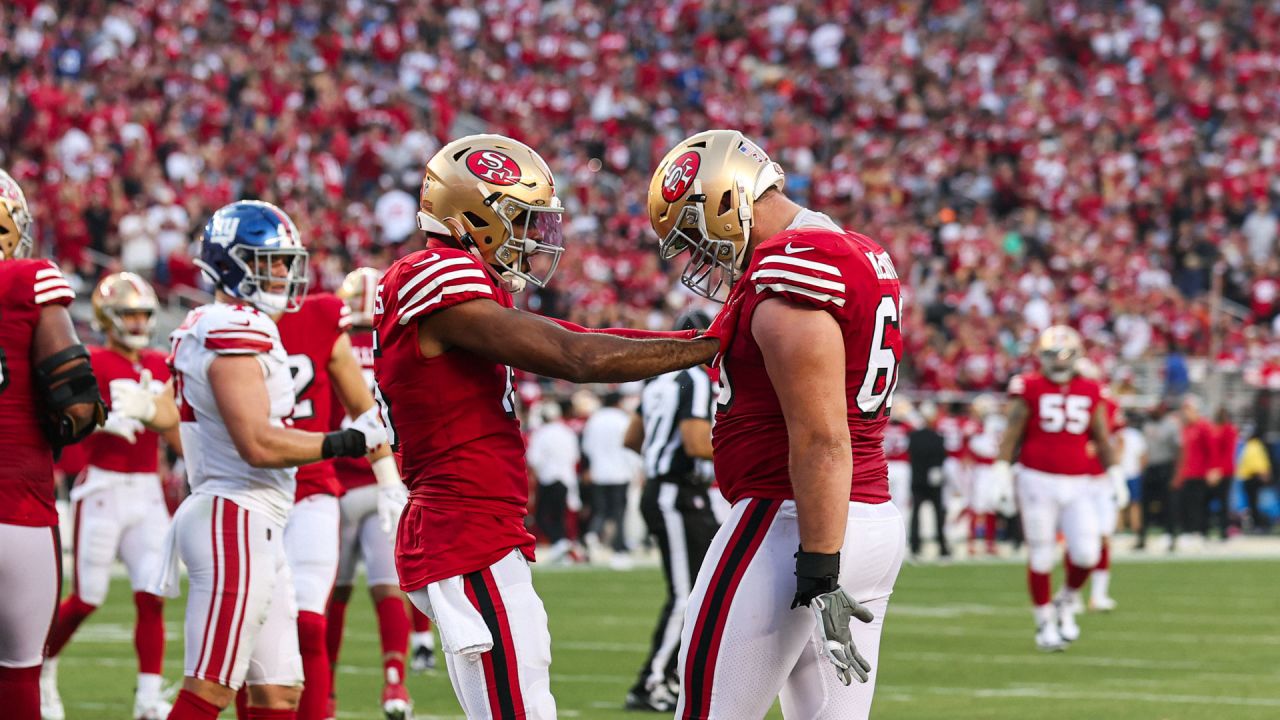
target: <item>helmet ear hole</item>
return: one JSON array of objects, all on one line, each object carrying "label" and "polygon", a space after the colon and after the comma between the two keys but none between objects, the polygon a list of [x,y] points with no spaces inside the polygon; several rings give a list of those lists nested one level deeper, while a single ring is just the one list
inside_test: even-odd
[{"label": "helmet ear hole", "polygon": [[726,190],[721,197],[717,214],[719,215],[723,215],[729,211],[731,207],[731,191]]}]

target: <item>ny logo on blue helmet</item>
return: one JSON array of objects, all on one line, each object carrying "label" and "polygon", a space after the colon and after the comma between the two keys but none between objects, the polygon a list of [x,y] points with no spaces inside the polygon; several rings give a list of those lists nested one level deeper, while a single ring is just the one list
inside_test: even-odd
[{"label": "ny logo on blue helmet", "polygon": [[308,253],[303,247],[298,228],[284,211],[268,202],[246,200],[230,204],[216,211],[205,226],[199,253],[194,262],[218,289],[235,298],[242,299],[270,315],[294,311],[300,308],[308,285]]}]

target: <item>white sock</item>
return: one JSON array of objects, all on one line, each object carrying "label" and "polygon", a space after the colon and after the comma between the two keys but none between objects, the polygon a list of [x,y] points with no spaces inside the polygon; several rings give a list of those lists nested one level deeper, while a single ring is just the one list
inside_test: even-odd
[{"label": "white sock", "polygon": [[1096,599],[1105,598],[1109,596],[1109,584],[1110,574],[1109,570],[1095,570],[1091,575],[1091,596]]},{"label": "white sock", "polygon": [[1055,619],[1055,609],[1052,603],[1041,605],[1033,606],[1033,613],[1037,627],[1039,627],[1047,623],[1052,623]]},{"label": "white sock", "polygon": [[415,650],[419,647],[424,647],[433,648],[433,634],[431,630],[421,632],[411,632],[410,636],[411,648]]},{"label": "white sock", "polygon": [[139,673],[137,676],[137,684],[136,697],[148,700],[160,698],[163,677],[158,674]]}]

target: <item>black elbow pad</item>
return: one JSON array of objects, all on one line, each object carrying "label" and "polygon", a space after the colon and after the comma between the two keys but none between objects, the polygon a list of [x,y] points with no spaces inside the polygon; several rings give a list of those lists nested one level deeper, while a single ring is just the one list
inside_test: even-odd
[{"label": "black elbow pad", "polygon": [[[56,455],[65,447],[80,441],[105,421],[106,409],[90,363],[88,351],[81,345],[75,345],[55,353],[35,366],[36,385],[45,409],[42,427]],[[76,421],[65,412],[70,406],[85,403],[92,404],[94,408],[93,422],[76,431]]]}]

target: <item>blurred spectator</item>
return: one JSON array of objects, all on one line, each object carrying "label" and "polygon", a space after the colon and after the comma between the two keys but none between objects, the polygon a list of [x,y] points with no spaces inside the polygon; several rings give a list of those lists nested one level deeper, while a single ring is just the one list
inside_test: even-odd
[{"label": "blurred spectator", "polygon": [[1147,533],[1151,531],[1158,507],[1161,526],[1173,537],[1176,522],[1173,482],[1183,456],[1182,427],[1177,413],[1172,410],[1168,404],[1162,403],[1143,426],[1143,434],[1147,450],[1147,464],[1143,472],[1140,496],[1142,511],[1135,550],[1145,549]]},{"label": "blurred spectator", "polygon": [[1270,531],[1270,519],[1260,506],[1260,494],[1262,487],[1271,482],[1273,475],[1273,471],[1268,450],[1260,431],[1255,429],[1253,435],[1245,442],[1237,469],[1237,476],[1242,480],[1248,505],[1248,517],[1251,522],[1251,528],[1255,531],[1266,532]]},{"label": "blurred spectator", "polygon": [[1277,251],[1276,241],[1278,230],[1277,218],[1271,207],[1267,196],[1263,194],[1258,200],[1254,208],[1244,220],[1241,229],[1247,243],[1249,257],[1254,263],[1262,265],[1274,258]]},{"label": "blurred spectator", "polygon": [[1221,539],[1227,540],[1230,521],[1230,505],[1231,487],[1236,475],[1235,460],[1238,447],[1239,433],[1236,427],[1231,421],[1225,408],[1219,408],[1212,424],[1209,439],[1212,455],[1212,462],[1206,477],[1208,487],[1206,497],[1206,534],[1216,522],[1221,533]]},{"label": "blurred spectator", "polygon": [[538,528],[552,546],[544,559],[554,563],[567,554],[573,546],[566,534],[565,525],[569,494],[578,492],[577,467],[580,457],[578,436],[563,420],[562,408],[554,401],[546,400],[540,406],[543,423],[530,434],[526,453],[529,469],[537,483],[536,506],[536,520]]},{"label": "blurred spectator", "polygon": [[1201,400],[1197,397],[1189,395],[1183,400],[1181,438],[1182,450],[1181,461],[1174,476],[1171,509],[1173,517],[1170,550],[1176,549],[1179,536],[1183,534],[1199,534],[1202,540],[1207,539],[1207,520],[1205,512],[1209,476],[1214,463],[1213,424],[1204,416]]},{"label": "blurred spectator", "polygon": [[1122,520],[1132,531],[1142,526],[1143,490],[1143,476],[1150,459],[1146,437],[1142,429],[1136,427],[1137,416],[1130,416],[1119,431],[1120,465],[1127,479],[1130,498],[1130,506],[1121,509]]},{"label": "blurred spectator", "polygon": [[603,539],[606,524],[612,524],[612,566],[616,569],[628,569],[630,565],[624,523],[627,512],[628,492],[639,468],[637,455],[625,447],[624,442],[631,415],[620,407],[622,397],[617,391],[609,391],[602,399],[602,406],[590,415],[582,431],[582,453],[584,461],[584,479],[589,485],[590,523],[587,536],[588,544],[594,546]]},{"label": "blurred spectator", "polygon": [[922,551],[922,543],[920,531],[920,512],[925,503],[931,504],[935,521],[935,536],[941,557],[951,557],[944,530],[946,514],[943,498],[943,465],[948,457],[944,439],[937,427],[939,416],[938,409],[930,404],[919,408],[923,421],[921,426],[911,431],[908,437],[908,450],[911,468],[911,489],[913,504],[910,522],[910,547],[912,555],[918,557]]}]

